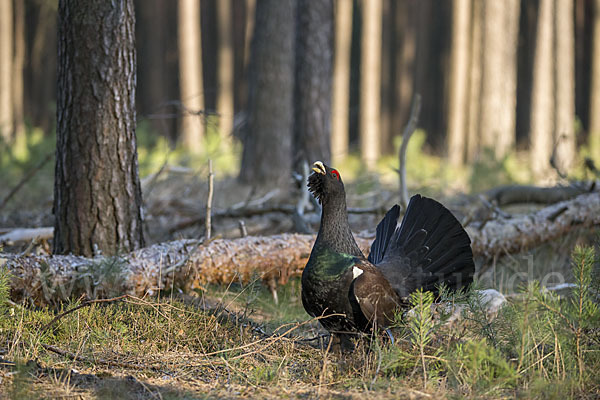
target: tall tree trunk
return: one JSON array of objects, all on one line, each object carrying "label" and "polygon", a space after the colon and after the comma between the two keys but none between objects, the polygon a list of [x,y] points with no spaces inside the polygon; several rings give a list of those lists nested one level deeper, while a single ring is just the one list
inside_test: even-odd
[{"label": "tall tree trunk", "polygon": [[179,55],[179,82],[181,103],[183,108],[182,113],[181,137],[183,143],[191,152],[198,153],[202,147],[202,139],[204,135],[204,126],[205,118],[201,113],[205,109],[203,82],[201,36],[200,25],[200,0],[179,0],[178,7],[178,33]]},{"label": "tall tree trunk", "polygon": [[233,40],[232,7],[231,0],[219,0],[217,4],[218,46],[218,86],[217,109],[219,120],[219,130],[221,137],[228,140],[233,132],[234,108],[234,47]]},{"label": "tall tree trunk", "polygon": [[137,115],[142,118],[152,116],[147,121],[155,132],[159,133],[175,142],[177,138],[176,119],[161,117],[166,113],[168,101],[179,98],[178,91],[178,70],[176,53],[178,49],[171,44],[177,41],[176,29],[177,19],[177,11],[171,4],[161,0],[136,0],[135,6],[138,13],[136,24],[136,41],[138,52],[138,58]]},{"label": "tall tree trunk", "polygon": [[381,152],[380,145],[381,105],[381,74],[382,20],[382,0],[371,0],[362,2],[363,27],[361,47],[360,101],[360,138],[361,156],[368,168],[374,168]]},{"label": "tall tree trunk", "polygon": [[353,4],[352,0],[336,0],[335,5],[335,38],[334,61],[333,84],[332,115],[331,149],[332,163],[336,165],[347,156],[349,145],[349,115],[350,93],[350,61],[351,55],[352,21]]},{"label": "tall tree trunk", "polygon": [[468,99],[468,111],[466,155],[467,161],[471,162],[477,160],[480,154],[480,121],[481,105],[480,98],[481,94],[482,68],[483,51],[482,46],[483,32],[483,1],[479,0],[474,0],[472,4],[472,16],[471,39],[469,68]]},{"label": "tall tree trunk", "polygon": [[12,0],[0,0],[0,139],[7,144],[11,143],[13,138],[13,120],[12,97],[12,77],[11,79],[13,64],[13,17]]},{"label": "tall tree trunk", "polygon": [[243,136],[243,149],[241,170],[239,178],[242,182],[254,184],[268,184],[272,186],[289,182],[292,164],[291,157],[292,152],[294,69],[295,0],[262,0],[257,2],[255,26],[252,43],[252,51],[249,69],[249,96],[247,104],[247,122]]},{"label": "tall tree trunk", "polygon": [[592,58],[591,82],[589,115],[590,119],[589,130],[589,144],[592,155],[597,162],[600,162],[600,0],[594,0],[593,15],[593,19]]},{"label": "tall tree trunk", "polygon": [[25,1],[16,0],[14,3],[14,54],[12,80],[13,125],[15,142],[21,146],[26,146],[26,137],[24,117],[24,77],[25,45]]},{"label": "tall tree trunk", "polygon": [[445,153],[447,122],[447,114],[444,102],[447,90],[447,75],[450,46],[451,26],[451,3],[446,1],[421,0],[416,2],[418,10],[417,25],[417,51],[415,69],[415,92],[419,93],[422,99],[421,116],[419,124],[426,132],[427,145],[436,152]]},{"label": "tall tree trunk", "polygon": [[483,61],[481,96],[480,131],[482,147],[492,149],[496,158],[501,158],[514,148],[516,137],[516,96],[517,48],[520,6],[518,0],[507,0],[503,1],[483,1]]},{"label": "tall tree trunk", "polygon": [[247,111],[248,89],[248,73],[251,51],[252,36],[254,31],[254,27],[256,4],[256,0],[244,0],[245,6],[245,19],[243,27],[243,48],[239,51],[241,52],[240,61],[241,65],[240,79],[236,82],[236,86],[238,89],[236,96],[236,110],[239,104],[240,113],[238,119],[234,118],[234,124],[235,136],[241,139],[242,133],[240,128],[244,125]]},{"label": "tall tree trunk", "polygon": [[462,165],[465,160],[467,134],[468,86],[470,34],[471,4],[472,0],[453,0],[452,37],[452,43],[450,67],[450,85],[448,107],[448,157],[451,164],[456,165]]},{"label": "tall tree trunk", "polygon": [[294,104],[294,140],[293,153],[297,168],[304,162],[311,164],[317,160],[330,164],[331,112],[332,89],[333,49],[333,0],[298,0],[297,12],[296,49]]},{"label": "tall tree trunk", "polygon": [[573,0],[555,0],[554,25],[554,76],[555,98],[554,113],[555,123],[554,140],[556,144],[555,165],[561,172],[567,173],[573,165],[576,151],[576,142],[574,129],[575,123],[575,68],[574,63],[575,59],[574,26],[574,7]]},{"label": "tall tree trunk", "polygon": [[537,24],[537,18],[538,6],[537,2],[531,1],[521,1],[521,7],[519,33],[519,40],[517,78],[517,108],[516,123],[517,147],[525,147],[529,141],[533,79],[533,56],[535,48],[535,40]]},{"label": "tall tree trunk", "polygon": [[415,78],[416,42],[416,30],[419,5],[417,2],[404,0],[402,1],[394,1],[395,9],[396,42],[398,47],[395,52],[396,78],[395,113],[392,125],[394,133],[400,133],[408,122],[413,95]]},{"label": "tall tree trunk", "polygon": [[592,80],[591,74],[594,54],[593,43],[593,37],[595,0],[574,0],[575,57],[575,114],[580,123],[576,132],[577,138],[577,144],[583,144],[588,143],[590,130],[590,107]]},{"label": "tall tree trunk", "polygon": [[56,100],[57,84],[56,76],[57,72],[57,12],[55,3],[43,1],[39,3],[37,18],[33,22],[31,49],[28,55],[28,68],[29,74],[28,79],[24,82],[27,93],[25,111],[27,116],[35,126],[41,127],[49,136],[54,128],[54,119],[57,112],[53,106]]},{"label": "tall tree trunk", "polygon": [[552,143],[554,128],[554,101],[553,58],[553,28],[554,0],[540,0],[539,7],[534,61],[532,99],[532,110],[530,134],[530,153],[532,169],[537,178],[546,174],[549,169],[549,162],[552,151]]},{"label": "tall tree trunk", "polygon": [[381,101],[380,112],[380,151],[381,155],[390,154],[394,153],[393,143],[392,120],[395,111],[394,100],[395,74],[394,67],[396,46],[394,42],[394,20],[393,5],[391,0],[383,0],[382,9],[382,40],[380,97]]},{"label": "tall tree trunk", "polygon": [[103,0],[59,0],[58,84],[57,111],[57,142],[54,201],[55,222],[54,237],[54,254],[71,253],[88,256],[101,252],[106,255],[137,249],[144,245],[141,212],[142,201],[138,170],[135,130],[136,119],[135,108],[136,61],[134,33],[135,20],[133,0],[107,2]]},{"label": "tall tree trunk", "polygon": [[246,0],[246,18],[245,35],[244,58],[244,64],[247,69],[250,59],[252,38],[254,30],[255,21],[256,15],[256,0]]}]

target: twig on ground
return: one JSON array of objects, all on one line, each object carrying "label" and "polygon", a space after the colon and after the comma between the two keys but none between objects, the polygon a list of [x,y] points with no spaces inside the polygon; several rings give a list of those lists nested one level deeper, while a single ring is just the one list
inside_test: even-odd
[{"label": "twig on ground", "polygon": [[400,201],[402,207],[405,211],[408,204],[409,199],[406,181],[406,154],[408,143],[417,126],[421,107],[421,97],[419,93],[416,93],[413,99],[409,120],[402,135],[402,143],[399,152],[399,157],[400,165],[399,169],[400,187]]},{"label": "twig on ground", "polygon": [[211,216],[212,210],[213,190],[214,176],[212,166],[212,160],[209,159],[208,162],[209,169],[208,178],[208,194],[206,212],[206,220],[205,218],[206,231],[204,241],[205,244],[207,244],[211,237]]},{"label": "twig on ground", "polygon": [[25,174],[25,175],[21,180],[9,193],[2,201],[0,204],[0,212],[4,208],[12,197],[32,178],[39,170],[43,168],[46,163],[54,156],[54,152],[47,154],[45,158]]},{"label": "twig on ground", "polygon": [[60,355],[65,356],[73,360],[93,364],[100,364],[113,367],[122,368],[126,368],[140,370],[148,370],[161,371],[158,367],[141,364],[135,364],[131,363],[107,360],[100,358],[91,358],[79,355],[52,345],[41,343],[41,346],[45,349]]},{"label": "twig on ground", "polygon": [[98,303],[110,303],[119,301],[130,297],[131,296],[126,294],[120,296],[108,299],[99,299],[89,300],[82,303],[81,304],[63,312],[56,316],[48,323],[41,328],[40,332],[43,333],[58,321],[58,320],[67,315],[82,308]]}]

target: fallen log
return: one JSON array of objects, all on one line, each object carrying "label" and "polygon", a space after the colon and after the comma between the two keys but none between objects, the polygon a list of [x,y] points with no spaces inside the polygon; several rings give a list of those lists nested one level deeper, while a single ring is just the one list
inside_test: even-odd
[{"label": "fallen log", "polygon": [[[119,294],[130,294],[141,297],[154,294],[161,290],[174,289],[184,291],[201,288],[206,284],[228,284],[234,282],[248,283],[255,278],[268,282],[286,283],[289,279],[300,275],[310,253],[315,237],[311,235],[284,234],[268,237],[248,237],[232,240],[216,239],[204,246],[196,240],[181,240],[153,245],[120,257],[102,257],[88,258],[70,255],[40,256],[21,256],[0,253],[0,265],[4,265],[11,273],[11,298],[16,301],[27,299],[37,305],[52,303],[86,294],[88,298],[109,297]],[[359,246],[368,253],[370,240],[358,238]]]},{"label": "fallen log", "polygon": [[[270,283],[285,283],[292,277],[299,276],[307,260],[314,241],[314,235],[284,234],[268,237],[247,237],[233,240],[215,239],[205,245],[195,240],[181,240],[158,244],[118,257],[97,257],[92,259],[70,255],[62,256],[22,256],[0,253],[0,265],[4,265],[11,273],[11,297],[16,301],[26,299],[38,305],[51,303],[85,294],[90,298],[111,297],[122,294],[131,294],[139,297],[170,289],[186,291],[198,289],[209,283],[226,284],[237,281],[247,283],[255,278]],[[600,226],[600,192],[593,192],[544,208],[534,213],[505,219],[489,221],[480,229],[469,227],[467,231],[471,237],[474,255],[487,258],[505,252],[514,253],[562,236],[575,228],[595,228]],[[356,238],[360,247],[367,255],[372,238]]]},{"label": "fallen log", "polygon": [[0,235],[0,245],[13,245],[17,243],[40,239],[45,240],[51,239],[53,236],[53,227],[42,227],[40,228],[15,228],[11,229],[7,232]]},{"label": "fallen log", "polygon": [[472,226],[465,228],[472,239],[472,247],[475,255],[489,257],[502,253],[515,253],[525,250],[561,237],[577,228],[598,228],[600,224],[600,192],[594,192],[580,195],[570,200],[560,202],[544,208],[531,214],[513,215],[508,219],[497,219],[486,222],[482,228],[477,229]]},{"label": "fallen log", "polygon": [[504,185],[495,187],[483,193],[483,195],[487,200],[492,201],[498,206],[522,203],[552,204],[563,201],[568,200],[585,193],[590,193],[596,189],[596,181],[591,182],[581,182],[567,186],[541,187],[525,185]]}]

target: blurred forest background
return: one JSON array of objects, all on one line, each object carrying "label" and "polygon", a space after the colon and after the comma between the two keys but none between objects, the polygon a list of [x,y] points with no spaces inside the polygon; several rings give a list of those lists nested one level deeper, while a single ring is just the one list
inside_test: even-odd
[{"label": "blurred forest background", "polygon": [[[290,176],[306,161],[323,160],[340,168],[348,179],[366,168],[397,184],[397,152],[416,92],[423,98],[417,132],[408,151],[408,185],[426,185],[471,192],[510,182],[549,182],[566,177],[582,177],[586,172],[583,159],[600,160],[600,0],[518,0],[496,1],[468,0],[284,0],[136,0],[135,4],[137,65],[137,134],[141,177],[158,170],[169,153],[170,163],[188,166],[205,165],[208,157],[215,161],[217,176],[239,176],[239,182],[273,185],[291,181]],[[57,78],[57,0],[1,0],[0,5],[0,164],[4,183],[15,184],[46,156],[54,157]],[[51,194],[51,184],[39,192]],[[44,167],[51,173],[51,162]]]}]

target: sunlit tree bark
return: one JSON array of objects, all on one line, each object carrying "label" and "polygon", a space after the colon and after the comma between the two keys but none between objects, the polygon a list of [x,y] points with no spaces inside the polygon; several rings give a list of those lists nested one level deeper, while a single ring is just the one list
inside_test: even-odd
[{"label": "sunlit tree bark", "polygon": [[540,177],[548,171],[551,154],[554,128],[554,97],[553,60],[553,28],[554,0],[540,0],[538,15],[538,24],[534,57],[531,117],[530,140],[530,153],[532,170],[536,176]]},{"label": "sunlit tree bark", "polygon": [[491,149],[497,158],[501,158],[514,148],[516,137],[516,94],[517,50],[520,4],[518,0],[506,0],[502,1],[483,1],[482,81],[480,102],[481,108],[479,130],[482,147]]},{"label": "sunlit tree bark", "polygon": [[556,144],[555,165],[563,173],[567,173],[574,163],[576,142],[574,130],[575,124],[575,78],[574,17],[574,7],[573,0],[555,0],[554,25],[554,80],[555,94],[554,115],[555,121],[554,140]]},{"label": "sunlit tree bark", "polygon": [[589,130],[590,134],[589,139],[589,144],[592,151],[592,154],[596,161],[600,163],[600,0],[594,0],[593,9],[593,22],[592,53],[592,60],[591,83],[589,112],[590,122]]},{"label": "sunlit tree bark", "polygon": [[6,143],[11,143],[13,138],[12,132],[13,128],[12,89],[12,83],[11,79],[13,64],[13,15],[12,0],[0,0],[0,138]]},{"label": "sunlit tree bark", "polygon": [[231,0],[218,0],[217,5],[218,45],[218,83],[217,110],[219,121],[219,131],[222,138],[229,139],[233,131],[234,109],[234,54],[233,37],[232,8]]},{"label": "sunlit tree bark", "polygon": [[200,0],[178,0],[178,33],[179,55],[179,74],[180,96],[182,107],[181,139],[186,148],[196,153],[202,149],[202,139],[204,135],[204,126],[205,118],[201,113],[204,109],[204,93],[203,84],[201,35],[200,26]]},{"label": "sunlit tree bark", "polygon": [[362,2],[363,27],[361,48],[360,99],[360,123],[359,127],[361,156],[367,167],[373,168],[381,152],[380,146],[381,106],[381,79],[382,15],[382,0],[370,0]]},{"label": "sunlit tree bark", "polygon": [[332,114],[331,153],[333,165],[337,165],[348,154],[349,134],[349,119],[350,89],[350,67],[353,5],[351,0],[337,0],[335,3],[335,37],[334,60]]},{"label": "sunlit tree bark", "polygon": [[470,38],[471,0],[453,0],[452,43],[450,66],[450,87],[448,105],[449,109],[448,114],[448,159],[454,165],[460,165],[464,163],[467,138],[468,94],[468,74]]},{"label": "sunlit tree bark", "polygon": [[14,25],[14,54],[12,80],[13,126],[13,130],[16,143],[20,143],[22,146],[26,145],[24,114],[24,79],[23,75],[24,71],[25,51],[25,2],[18,0],[14,2],[14,14],[15,18]]},{"label": "sunlit tree bark", "polygon": [[479,99],[481,95],[482,67],[482,41],[483,35],[482,31],[483,23],[483,1],[474,0],[472,4],[472,15],[471,38],[469,65],[469,76],[468,111],[466,155],[467,161],[471,162],[475,160],[479,157],[480,141],[480,123],[481,103]]}]

